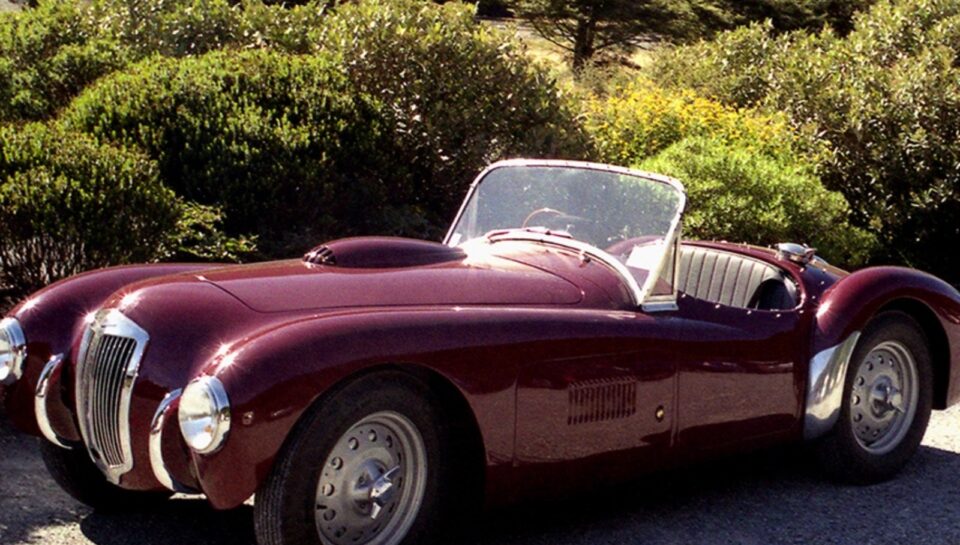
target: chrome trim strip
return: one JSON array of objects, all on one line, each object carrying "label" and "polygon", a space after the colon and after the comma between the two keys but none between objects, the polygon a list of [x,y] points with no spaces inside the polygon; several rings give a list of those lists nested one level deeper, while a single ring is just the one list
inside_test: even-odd
[{"label": "chrome trim strip", "polygon": [[47,408],[47,397],[51,390],[51,386],[60,384],[64,354],[59,354],[54,356],[49,360],[40,374],[35,392],[34,402],[35,414],[39,430],[46,439],[55,445],[70,451],[73,447],[71,442],[63,438],[53,430],[49,420]]},{"label": "chrome trim strip", "polygon": [[[78,354],[75,384],[78,416],[82,436],[91,458],[112,484],[119,484],[122,476],[132,470],[134,464],[131,444],[129,418],[131,395],[149,338],[148,333],[117,309],[97,311],[93,322],[84,334]],[[120,408],[117,414],[123,464],[116,466],[110,466],[98,456],[90,446],[93,442],[88,425],[92,417],[87,400],[88,394],[83,387],[87,361],[87,352],[94,335],[109,335],[133,339],[136,344],[133,354],[124,370],[121,392]],[[86,385],[91,389],[95,385]]]},{"label": "chrome trim strip", "polygon": [[833,428],[840,416],[846,376],[852,354],[862,333],[858,331],[851,334],[846,340],[835,346],[825,349],[814,356],[810,362],[804,423],[804,439],[811,440],[823,436]]},{"label": "chrome trim strip", "polygon": [[677,311],[679,308],[676,299],[672,299],[656,300],[647,302],[642,305],[642,310],[647,313],[664,312]]},{"label": "chrome trim strip", "polygon": [[197,495],[198,491],[181,483],[174,478],[167,468],[163,458],[162,450],[163,440],[163,430],[170,417],[176,413],[182,389],[176,389],[166,395],[160,404],[152,420],[149,436],[149,455],[151,467],[155,478],[165,487],[174,492]]},{"label": "chrome trim strip", "polygon": [[581,252],[603,263],[621,275],[630,292],[632,301],[635,306],[639,306],[643,291],[630,271],[621,261],[608,253],[589,244],[574,239],[526,231],[518,231],[512,230],[494,234],[487,239],[491,243],[506,241],[529,241],[557,246]]},{"label": "chrome trim strip", "polygon": [[23,371],[23,366],[26,359],[26,339],[21,326],[18,320],[11,317],[0,319],[0,329],[6,330],[10,337],[14,359],[11,371],[0,383],[5,386],[9,386],[15,383],[22,377]]}]

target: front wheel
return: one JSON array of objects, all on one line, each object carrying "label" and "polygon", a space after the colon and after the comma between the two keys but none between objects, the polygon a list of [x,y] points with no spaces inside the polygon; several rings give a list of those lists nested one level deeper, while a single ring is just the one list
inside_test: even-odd
[{"label": "front wheel", "polygon": [[314,407],[294,430],[266,481],[257,494],[255,505],[255,529],[259,545],[393,545],[426,543],[432,536],[455,498],[445,496],[453,479],[449,461],[440,457],[450,443],[448,434],[426,385],[398,373],[362,379]]},{"label": "front wheel", "polygon": [[840,418],[834,429],[817,444],[817,454],[828,473],[835,479],[856,484],[871,484],[891,478],[909,461],[922,441],[932,410],[932,369],[930,352],[924,333],[910,316],[900,312],[885,312],[876,317],[866,328],[852,356],[846,378]]}]

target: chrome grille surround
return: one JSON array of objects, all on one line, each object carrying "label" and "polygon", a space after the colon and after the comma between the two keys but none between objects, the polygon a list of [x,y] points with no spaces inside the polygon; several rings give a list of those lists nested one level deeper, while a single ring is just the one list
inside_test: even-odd
[{"label": "chrome grille surround", "polygon": [[76,401],[81,434],[92,460],[112,483],[119,484],[120,478],[133,468],[133,460],[129,424],[129,413],[132,391],[149,337],[143,329],[116,309],[98,311],[84,334],[78,354],[76,378]]}]

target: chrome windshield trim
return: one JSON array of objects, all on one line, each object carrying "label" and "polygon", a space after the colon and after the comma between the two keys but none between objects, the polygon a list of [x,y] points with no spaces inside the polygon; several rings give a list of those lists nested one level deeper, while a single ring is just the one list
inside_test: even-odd
[{"label": "chrome windshield trim", "polygon": [[[676,190],[679,195],[677,211],[663,240],[670,241],[670,245],[678,245],[680,241],[680,228],[687,201],[685,187],[679,180],[654,173],[599,163],[576,161],[539,159],[511,159],[493,163],[481,172],[472,184],[442,243],[451,247],[455,231],[466,211],[468,205],[484,179],[492,172],[501,168],[522,167],[553,167],[582,169],[631,176],[665,184]],[[670,252],[664,252],[660,262],[653,268],[643,286],[639,286],[626,266],[602,250],[591,245],[560,237],[550,237],[558,240],[535,240],[540,242],[558,245],[583,251],[587,254],[600,260],[618,272],[626,283],[634,305],[639,308],[643,307],[648,295],[653,289],[665,266]],[[676,280],[678,272],[675,264],[672,286],[675,301],[677,295]],[[549,237],[549,235],[530,234],[535,237]],[[679,252],[676,251],[673,258],[677,261]],[[573,243],[577,243],[583,246],[574,248]],[[519,240],[533,240],[535,239],[515,239]]]},{"label": "chrome windshield trim", "polygon": [[35,392],[34,403],[36,421],[39,429],[44,438],[55,445],[68,450],[73,448],[71,442],[65,439],[55,432],[49,420],[47,405],[47,400],[52,388],[60,385],[64,354],[59,354],[52,357],[47,363],[40,374]]},{"label": "chrome windshield trim", "polygon": [[[90,457],[111,483],[119,485],[122,476],[132,470],[134,465],[131,442],[129,417],[132,392],[149,338],[147,332],[117,309],[99,310],[83,336],[78,353],[75,386],[79,427]],[[119,410],[117,415],[121,448],[124,463],[117,466],[108,465],[91,450],[92,439],[88,427],[91,416],[83,379],[87,362],[87,352],[94,335],[110,335],[133,339],[136,344],[133,354],[124,370],[121,388],[122,392]]]},{"label": "chrome windshield trim", "polygon": [[472,183],[465,198],[444,239],[443,243],[449,246],[454,233],[454,229],[460,221],[468,204],[479,186],[487,175],[500,168],[519,167],[557,167],[576,168],[638,177],[667,184],[677,190],[682,195],[679,208],[681,216],[686,204],[686,193],[684,185],[679,180],[658,174],[649,172],[599,163],[578,161],[540,159],[510,159],[493,163],[483,170]]},{"label": "chrome windshield trim", "polygon": [[492,234],[486,239],[490,243],[506,241],[524,241],[542,243],[561,247],[579,252],[599,261],[611,268],[621,276],[631,295],[632,303],[636,306],[640,306],[642,291],[640,286],[627,267],[615,257],[604,251],[589,244],[569,238],[552,235],[520,230],[511,230]]},{"label": "chrome windshield trim", "polygon": [[163,444],[163,430],[170,417],[176,415],[180,397],[183,389],[177,389],[168,393],[161,402],[152,420],[149,436],[149,457],[152,471],[156,479],[165,487],[174,492],[197,495],[198,491],[179,482],[169,471],[163,458],[162,448]]},{"label": "chrome windshield trim", "polygon": [[845,340],[839,344],[823,350],[814,356],[810,361],[804,424],[804,439],[811,440],[823,436],[831,430],[839,419],[843,398],[843,392],[847,371],[853,352],[862,333],[858,331],[853,333]]}]

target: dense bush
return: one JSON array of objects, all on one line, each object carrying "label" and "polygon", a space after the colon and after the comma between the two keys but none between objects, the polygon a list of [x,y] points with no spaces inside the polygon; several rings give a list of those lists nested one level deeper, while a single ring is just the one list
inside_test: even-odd
[{"label": "dense bush", "polygon": [[380,156],[390,157],[390,150],[382,145],[376,105],[363,95],[351,92],[337,65],[323,55],[299,56],[262,50],[246,52],[216,52],[198,58],[176,59],[154,57],[104,79],[86,90],[65,113],[63,122],[73,129],[143,150],[159,163],[162,180],[182,197],[202,204],[222,206],[228,234],[257,234],[267,255],[303,249],[329,233],[350,234],[377,229],[380,215],[367,213],[388,199],[378,169]]},{"label": "dense bush", "polygon": [[688,207],[684,222],[684,236],[698,239],[735,241],[763,245],[786,241],[801,242],[818,248],[820,254],[831,261],[846,265],[856,265],[868,258],[873,239],[864,231],[850,227],[848,220],[850,212],[849,205],[841,194],[827,191],[813,172],[800,161],[758,153],[755,148],[741,142],[733,143],[716,138],[692,137],[680,141],[659,154],[641,163],[639,168],[676,177],[684,182],[688,195]]},{"label": "dense bush", "polygon": [[327,2],[313,1],[291,8],[254,1],[239,3],[226,0],[111,0],[70,1],[47,0],[24,12],[0,14],[0,121],[37,120],[51,117],[86,86],[99,78],[152,54],[175,56],[199,55],[216,49],[269,47],[304,53],[312,47],[307,38],[308,32],[319,25],[326,11]]},{"label": "dense bush", "polygon": [[588,125],[602,158],[609,162],[636,166],[677,177],[686,184],[689,194],[689,213],[684,223],[688,236],[765,244],[787,241],[806,242],[819,247],[829,258],[848,265],[862,263],[871,249],[872,237],[848,224],[849,206],[841,195],[825,189],[814,172],[816,161],[826,150],[805,144],[781,117],[733,109],[686,91],[666,91],[642,80],[604,97],[592,100],[587,107]]},{"label": "dense bush", "polygon": [[182,205],[172,192],[160,183],[156,165],[138,152],[98,144],[91,138],[34,124],[18,127],[0,126],[0,210],[4,219],[0,223],[0,287],[21,296],[56,279],[91,268],[126,262],[152,260],[169,254],[178,235],[177,225],[182,215]]},{"label": "dense bush", "polygon": [[128,55],[121,45],[113,40],[99,37],[96,25],[85,7],[76,2],[45,2],[39,6],[21,13],[11,12],[0,13],[0,122],[24,119],[38,119],[54,112],[82,89],[89,82],[124,65]]},{"label": "dense bush", "polygon": [[877,233],[882,243],[878,260],[906,263],[930,270],[960,283],[960,257],[955,253],[930,250],[960,246],[960,229],[956,220],[960,211],[960,141],[955,137],[960,131],[960,3],[934,0],[900,0],[880,3],[856,19],[854,32],[842,40],[828,31],[819,35],[772,38],[761,28],[753,28],[724,37],[716,42],[677,51],[659,61],[656,72],[669,84],[696,88],[727,103],[785,111],[794,125],[809,127],[835,150],[821,166],[825,185],[844,193],[857,212],[856,223]]},{"label": "dense bush", "polygon": [[[382,101],[397,155],[384,175],[398,182],[396,201],[409,205],[393,211],[411,227],[401,232],[423,236],[439,236],[452,219],[472,177],[491,161],[510,156],[555,156],[582,157],[590,153],[569,103],[546,72],[535,67],[514,40],[475,21],[472,6],[456,3],[436,6],[417,0],[371,0],[339,6],[315,33],[319,49],[341,58],[348,77],[358,91],[372,94]],[[417,232],[417,224],[426,229]]]}]

